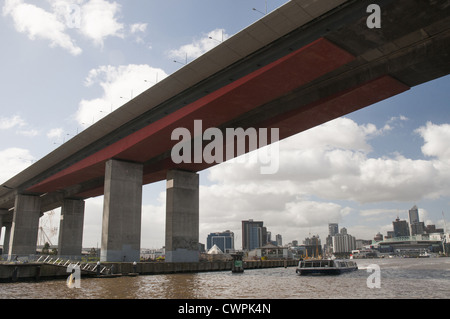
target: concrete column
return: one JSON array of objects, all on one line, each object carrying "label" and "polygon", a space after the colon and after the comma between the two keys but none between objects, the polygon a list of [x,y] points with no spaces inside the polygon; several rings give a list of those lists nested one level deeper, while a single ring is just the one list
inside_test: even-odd
[{"label": "concrete column", "polygon": [[32,255],[36,254],[36,250],[40,213],[40,197],[36,196],[22,195],[17,195],[15,201],[15,206],[13,218],[8,253],[10,259],[12,255]]},{"label": "concrete column", "polygon": [[199,262],[199,251],[198,247],[199,239],[199,175],[191,172],[173,170],[168,172],[167,177],[166,214],[166,237],[165,242],[166,258],[166,262]]},{"label": "concrete column", "polygon": [[65,199],[62,206],[61,211],[60,225],[59,229],[58,252],[59,256],[81,256],[82,248],[83,232],[84,220],[85,202],[82,200]]},{"label": "concrete column", "polygon": [[139,261],[140,257],[141,222],[142,200],[143,165],[115,160],[109,160],[106,164],[105,179],[104,204],[102,228],[101,261],[108,261],[119,262],[124,261],[128,262]]}]

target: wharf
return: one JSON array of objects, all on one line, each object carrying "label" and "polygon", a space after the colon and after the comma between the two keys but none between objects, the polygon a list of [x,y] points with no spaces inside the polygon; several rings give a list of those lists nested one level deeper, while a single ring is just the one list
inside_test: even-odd
[{"label": "wharf", "polygon": [[[213,261],[209,262],[185,263],[147,262],[140,262],[135,264],[124,262],[113,263],[109,262],[101,263],[102,272],[99,276],[95,270],[89,270],[95,268],[95,263],[80,265],[81,277],[87,277],[108,278],[124,276],[152,275],[163,274],[204,272],[223,271],[232,270],[232,261]],[[66,278],[70,275],[70,271],[66,264],[54,264],[42,262],[36,262],[24,263],[4,262],[0,264],[0,282],[35,281],[43,280],[62,279]],[[258,269],[271,268],[290,267],[297,266],[298,261],[294,260],[267,260],[263,261],[244,261],[244,269]]]}]

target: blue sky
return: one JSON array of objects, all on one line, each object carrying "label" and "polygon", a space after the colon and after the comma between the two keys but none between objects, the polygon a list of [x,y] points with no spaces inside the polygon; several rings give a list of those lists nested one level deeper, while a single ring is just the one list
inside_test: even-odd
[{"label": "blue sky", "polygon": [[[183,66],[176,61],[192,60],[216,45],[220,39],[230,37],[263,16],[252,8],[265,11],[265,0],[228,1],[184,0],[155,1],[143,0],[114,1],[110,0],[5,0],[1,3],[0,36],[4,45],[0,51],[2,100],[0,119],[0,179],[5,181],[50,152],[82,130],[152,85],[152,81],[161,80]],[[407,210],[416,204],[424,221],[444,228],[442,210],[449,217],[450,173],[450,115],[450,77],[448,76],[412,89],[408,92],[280,142],[281,168],[276,175],[262,176],[254,165],[247,163],[224,163],[201,173],[200,241],[205,242],[208,233],[230,229],[235,232],[237,249],[241,246],[241,219],[263,220],[273,235],[281,234],[285,243],[315,234],[326,237],[328,222],[337,222],[358,238],[371,239],[379,231],[385,234],[396,217],[407,218]],[[144,186],[142,247],[160,247],[164,245],[165,183]],[[88,200],[86,205],[84,247],[99,246],[101,235],[102,197]],[[268,11],[273,10],[288,1],[268,1]],[[55,210],[53,225],[57,225],[59,211]],[[81,21],[76,23],[76,13],[80,13]],[[66,16],[67,7],[74,9]]]}]

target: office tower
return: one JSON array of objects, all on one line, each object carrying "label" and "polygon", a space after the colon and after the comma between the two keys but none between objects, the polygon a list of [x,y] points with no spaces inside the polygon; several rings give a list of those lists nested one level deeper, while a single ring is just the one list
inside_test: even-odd
[{"label": "office tower", "polygon": [[222,232],[210,233],[207,238],[207,250],[211,249],[214,245],[216,245],[223,251],[221,252],[226,252],[232,250],[234,250],[234,233],[229,230]]},{"label": "office tower", "polygon": [[356,241],[355,237],[348,234],[346,230],[343,232],[341,231],[340,233],[335,235],[336,236],[332,236],[333,248],[333,253],[348,253],[355,249],[356,249]]},{"label": "office tower", "polygon": [[252,250],[261,247],[267,243],[267,229],[263,225],[263,221],[254,221],[251,219],[247,221],[242,221],[242,250]]},{"label": "office tower", "polygon": [[333,245],[332,237],[339,233],[338,224],[339,223],[329,223],[328,225],[329,233],[326,239],[326,245],[325,243],[326,252],[328,253],[332,253]]},{"label": "office tower", "polygon": [[329,236],[333,236],[337,234],[338,232],[338,224],[336,223],[329,223],[328,227],[329,229]]},{"label": "office tower", "polygon": [[409,217],[410,221],[411,233],[412,236],[417,235],[423,234],[425,231],[425,226],[423,222],[420,222],[419,217],[418,209],[416,205],[414,205],[409,211]]},{"label": "office tower", "polygon": [[281,248],[282,244],[282,235],[278,234],[276,236],[276,240],[277,246],[280,246]]},{"label": "office tower", "polygon": [[416,205],[414,205],[409,211],[409,219],[410,225],[414,224],[419,222],[419,216],[418,209]]},{"label": "office tower", "polygon": [[397,218],[394,222],[393,220],[394,237],[399,237],[410,236],[409,225],[408,227],[408,222],[404,220],[400,220],[397,216]]}]

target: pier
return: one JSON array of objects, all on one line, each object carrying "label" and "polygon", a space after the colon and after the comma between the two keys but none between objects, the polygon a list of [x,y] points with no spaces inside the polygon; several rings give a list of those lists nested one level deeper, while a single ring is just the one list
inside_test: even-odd
[{"label": "pier", "polygon": [[[137,263],[127,262],[111,262],[101,263],[99,270],[96,263],[78,263],[82,278],[90,277],[95,278],[107,278],[121,276],[154,275],[163,274],[186,273],[221,271],[232,271],[233,261],[213,261],[211,262],[141,262]],[[50,262],[31,262],[27,263],[17,262],[8,262],[0,263],[0,283],[10,282],[34,281],[60,279],[64,279],[71,275],[68,266],[77,263],[61,260],[62,261],[55,260]],[[284,267],[292,267],[297,266],[298,261],[294,260],[266,260],[262,261],[243,261],[244,270],[251,269],[277,268]]]}]

